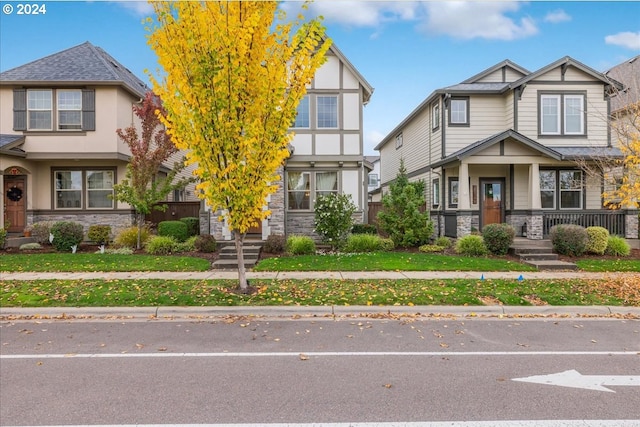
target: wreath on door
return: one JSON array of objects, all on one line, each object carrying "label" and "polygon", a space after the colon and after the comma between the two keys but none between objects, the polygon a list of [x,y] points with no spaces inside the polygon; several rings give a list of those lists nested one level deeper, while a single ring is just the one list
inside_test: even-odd
[{"label": "wreath on door", "polygon": [[7,195],[8,199],[14,202],[16,202],[20,201],[23,195],[23,191],[19,188],[14,186],[7,191]]}]

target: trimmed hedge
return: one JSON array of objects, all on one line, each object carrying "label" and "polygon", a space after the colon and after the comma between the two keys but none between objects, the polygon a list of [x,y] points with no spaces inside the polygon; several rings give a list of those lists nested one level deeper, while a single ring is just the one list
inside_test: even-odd
[{"label": "trimmed hedge", "polygon": [[600,255],[604,254],[607,248],[609,233],[607,229],[603,227],[593,226],[586,229],[588,236],[588,241],[587,245],[586,252]]},{"label": "trimmed hedge", "polygon": [[511,225],[504,223],[501,224],[496,223],[492,224],[489,224],[483,227],[482,236],[486,247],[492,254],[499,255],[503,255],[507,254],[508,250],[514,239],[515,235],[515,230]]},{"label": "trimmed hedge", "polygon": [[164,236],[173,237],[176,241],[180,242],[184,242],[189,236],[188,227],[186,223],[181,221],[162,221],[158,224],[157,231],[158,236]]},{"label": "trimmed hedge", "polygon": [[457,240],[455,249],[456,253],[466,256],[483,256],[488,254],[488,250],[481,235],[467,235]]},{"label": "trimmed hedge", "polygon": [[582,226],[571,224],[560,224],[550,228],[550,237],[554,250],[561,255],[574,256],[580,256],[584,254],[587,248],[589,237],[586,229]]}]

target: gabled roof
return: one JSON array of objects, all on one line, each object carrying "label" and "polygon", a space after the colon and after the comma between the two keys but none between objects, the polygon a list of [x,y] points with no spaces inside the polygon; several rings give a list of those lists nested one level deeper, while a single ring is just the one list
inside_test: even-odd
[{"label": "gabled roof", "polygon": [[558,160],[562,160],[563,156],[560,152],[543,145],[511,129],[498,133],[482,140],[480,140],[430,165],[431,168],[436,168],[452,162],[461,160],[486,149],[495,144],[508,138],[511,138],[531,148],[548,157]]},{"label": "gabled roof", "polygon": [[366,80],[362,75],[338,48],[333,41],[329,49],[347,68],[356,78],[361,85],[364,89],[363,99],[363,103],[366,104],[368,103],[374,91],[374,89]]},{"label": "gabled roof", "polygon": [[75,84],[108,85],[121,85],[134,95],[141,97],[150,90],[145,83],[138,78],[129,70],[117,61],[102,49],[87,42],[76,46],[0,73],[0,85],[9,85],[46,84],[55,83],[63,85]]},{"label": "gabled roof", "polygon": [[474,83],[502,68],[510,68],[523,75],[524,76],[530,74],[530,71],[507,59],[499,63],[494,65],[462,82],[463,84]]},{"label": "gabled roof", "polygon": [[510,86],[514,88],[533,80],[550,71],[556,68],[572,66],[593,77],[601,81],[606,84],[615,86],[618,89],[622,89],[623,85],[616,81],[608,78],[603,74],[584,64],[568,56],[566,56],[534,72],[511,84]]},{"label": "gabled roof", "polygon": [[640,54],[613,67],[604,73],[607,78],[622,82],[626,88],[611,99],[612,110],[615,112],[628,105],[640,102]]},{"label": "gabled roof", "polygon": [[25,142],[25,135],[20,135],[0,134],[0,153],[13,156],[22,157],[26,157],[26,152],[19,147]]}]

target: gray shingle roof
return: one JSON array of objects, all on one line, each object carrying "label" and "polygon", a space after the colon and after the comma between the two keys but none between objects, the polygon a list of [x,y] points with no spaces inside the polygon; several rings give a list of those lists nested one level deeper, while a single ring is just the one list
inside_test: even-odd
[{"label": "gray shingle roof", "polygon": [[601,158],[605,157],[612,158],[623,158],[624,156],[620,149],[615,147],[555,147],[554,150],[562,154],[564,159],[582,159]]},{"label": "gray shingle roof", "polygon": [[640,54],[616,66],[605,72],[606,76],[622,83],[625,85],[625,90],[612,98],[611,102],[612,110],[615,111],[620,109],[623,107],[632,103],[636,103],[640,101]]},{"label": "gray shingle roof", "polygon": [[89,41],[79,45],[0,73],[0,84],[33,83],[43,83],[54,82],[61,83],[120,84],[137,96],[143,97],[146,92],[150,90],[145,83],[101,48],[92,45]]},{"label": "gray shingle roof", "polygon": [[25,151],[20,148],[20,144],[24,143],[25,138],[24,135],[20,135],[0,134],[0,152],[7,155],[11,155],[21,157],[25,157],[26,155]]},{"label": "gray shingle roof", "polygon": [[462,83],[451,86],[446,87],[440,90],[448,93],[465,92],[470,92],[474,93],[485,92],[500,93],[509,87],[510,83],[495,82],[487,82],[483,83]]}]

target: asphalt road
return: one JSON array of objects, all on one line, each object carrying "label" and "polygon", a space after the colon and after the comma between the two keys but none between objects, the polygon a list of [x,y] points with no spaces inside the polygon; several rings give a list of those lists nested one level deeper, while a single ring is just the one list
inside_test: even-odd
[{"label": "asphalt road", "polygon": [[[63,321],[7,321],[0,323],[0,425],[59,425],[220,424],[243,423],[256,426],[271,423],[346,423],[409,425],[448,421],[469,422],[473,425],[516,425],[518,419],[525,425],[640,425],[640,320],[547,318],[543,319],[421,318],[386,319],[348,318],[246,318],[226,317],[214,319]],[[565,386],[521,381],[536,376],[562,373],[570,378]],[[601,420],[600,424],[578,424],[576,420]],[[552,420],[569,420],[567,424],[554,424]]]}]

